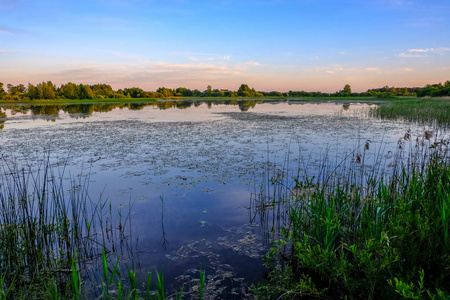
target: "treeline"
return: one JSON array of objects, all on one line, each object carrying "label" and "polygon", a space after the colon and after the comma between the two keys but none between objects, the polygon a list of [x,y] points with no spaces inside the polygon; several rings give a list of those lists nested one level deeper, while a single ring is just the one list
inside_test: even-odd
[{"label": "treeline", "polygon": [[58,87],[50,81],[40,83],[35,86],[30,83],[26,86],[22,84],[17,85],[7,84],[7,92],[3,88],[3,83],[0,83],[0,99],[5,100],[14,100],[57,99],[96,99],[117,98],[121,99],[134,98],[160,98],[183,97],[254,97],[277,96],[283,96],[283,94],[276,92],[269,93],[257,92],[254,88],[250,88],[247,84],[242,84],[237,91],[213,89],[209,85],[205,91],[193,90],[182,87],[175,89],[161,87],[154,91],[146,91],[136,87],[121,89],[114,91],[110,85],[104,84],[87,85],[83,84],[77,84],[69,82]]},{"label": "treeline", "polygon": [[352,92],[350,85],[345,85],[343,89],[334,93],[330,93],[299,91],[280,92],[276,91],[267,92],[257,91],[246,84],[241,84],[237,91],[221,89],[213,89],[209,84],[206,90],[202,91],[196,89],[192,90],[187,88],[181,87],[174,89],[161,87],[154,91],[144,91],[143,89],[136,87],[120,89],[115,92],[110,85],[104,84],[98,84],[90,85],[70,83],[62,84],[59,88],[50,81],[40,83],[35,86],[30,83],[26,86],[22,84],[17,85],[7,84],[5,91],[4,84],[0,82],[0,99],[5,100],[21,100],[25,101],[39,99],[78,99],[133,98],[161,98],[184,97],[249,97],[253,98],[272,97],[370,97],[388,98],[399,96],[416,96],[420,97],[429,96],[433,97],[442,96],[450,96],[450,79],[443,83],[428,85],[422,88],[392,87],[387,86],[380,88],[370,89],[365,92],[359,93]]}]

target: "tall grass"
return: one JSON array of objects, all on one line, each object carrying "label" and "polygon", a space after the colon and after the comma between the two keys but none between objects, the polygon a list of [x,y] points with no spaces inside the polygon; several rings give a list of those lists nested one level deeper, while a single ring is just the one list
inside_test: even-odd
[{"label": "tall grass", "polygon": [[[4,155],[0,158],[0,299],[88,299],[95,298],[107,300],[114,299],[181,299],[184,291],[168,297],[165,293],[163,272],[156,272],[157,281],[154,287],[156,291],[151,290],[151,273],[147,273],[146,294],[141,291],[133,261],[133,269],[126,265],[127,273],[122,273],[119,266],[124,254],[133,256],[133,243],[131,233],[131,203],[128,213],[124,215],[119,210],[116,217],[111,204],[101,199],[94,201],[88,195],[89,176],[81,174],[67,181],[64,162],[61,167],[55,167],[55,161],[49,153],[32,161],[15,159]],[[200,300],[202,297],[206,274],[200,273]],[[98,287],[95,286],[95,276],[101,274]]]},{"label": "tall grass", "polygon": [[[103,219],[106,202],[101,200],[92,201],[88,195],[89,177],[82,174],[67,181],[65,173],[65,165],[54,167],[52,158],[47,154],[32,162],[25,160],[20,161],[2,154],[0,161],[0,273],[2,277],[2,291],[8,291],[10,297],[20,298],[31,297],[41,298],[49,282],[56,283],[48,288],[58,292],[61,297],[72,297],[80,293],[81,281],[87,263],[100,255],[102,248],[114,245],[115,241],[112,237],[120,233],[117,239],[124,236],[124,226],[117,231],[110,217]],[[75,283],[75,268],[79,281]]]},{"label": "tall grass", "polygon": [[66,277],[71,271],[71,267],[75,258],[82,260],[92,253],[87,253],[92,247],[93,240],[89,238],[93,233],[88,223],[92,224],[96,221],[86,214],[88,202],[86,191],[81,182],[72,182],[72,188],[69,196],[64,189],[63,180],[63,174],[53,174],[48,155],[36,167],[29,164],[21,166],[15,161],[11,161],[4,156],[1,159],[0,182],[0,274],[5,275],[4,284],[13,288],[14,292],[26,293],[31,292],[28,287],[33,287],[37,283],[45,283],[48,279]]},{"label": "tall grass", "polygon": [[371,115],[385,119],[395,119],[393,120],[402,119],[408,121],[433,122],[437,122],[441,124],[450,125],[450,98],[414,98],[412,99],[394,99],[371,110]]},{"label": "tall grass", "polygon": [[312,297],[322,299],[388,299],[404,297],[417,298],[427,297],[437,299],[450,294],[450,217],[450,170],[449,143],[443,140],[419,151],[411,147],[410,156],[402,157],[388,177],[366,174],[363,180],[349,181],[353,174],[361,174],[355,166],[346,171],[347,176],[301,184],[297,181],[296,192],[291,194],[290,199],[275,199],[274,202],[280,201],[289,202],[289,223],[282,227],[278,240],[266,255],[265,263],[272,268],[268,284],[259,285],[256,292],[262,298],[292,299]]}]

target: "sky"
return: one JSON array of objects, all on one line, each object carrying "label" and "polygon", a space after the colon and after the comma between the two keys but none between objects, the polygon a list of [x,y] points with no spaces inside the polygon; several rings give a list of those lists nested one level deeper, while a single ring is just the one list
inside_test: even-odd
[{"label": "sky", "polygon": [[182,87],[204,91],[209,84],[214,89],[237,90],[242,82],[260,91],[311,91],[336,92],[349,83],[355,93],[385,86],[418,87],[450,80],[450,0],[189,0],[0,0],[0,82],[14,84],[36,84],[49,80],[58,86],[68,82],[89,84],[106,83],[114,88],[139,87],[147,91],[153,91],[160,87],[174,88]]}]

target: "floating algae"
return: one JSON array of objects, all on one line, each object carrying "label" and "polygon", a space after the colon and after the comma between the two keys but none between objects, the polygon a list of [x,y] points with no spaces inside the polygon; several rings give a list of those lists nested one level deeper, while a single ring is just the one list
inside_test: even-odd
[{"label": "floating algae", "polygon": [[[239,299],[252,299],[251,285],[242,274],[243,272],[230,264],[229,257],[240,257],[242,261],[249,263],[253,261],[260,261],[264,254],[263,240],[259,234],[253,233],[254,229],[251,225],[244,225],[240,226],[234,226],[227,228],[222,228],[222,234],[213,241],[209,241],[204,239],[185,244],[171,254],[166,254],[166,259],[176,263],[180,263],[185,260],[195,259],[199,259],[204,262],[202,268],[206,273],[206,280],[205,299],[220,299],[229,295],[239,295]],[[199,279],[199,274],[200,270],[196,268],[192,268],[175,278],[178,286],[183,285],[187,294],[194,299],[198,295]]]}]

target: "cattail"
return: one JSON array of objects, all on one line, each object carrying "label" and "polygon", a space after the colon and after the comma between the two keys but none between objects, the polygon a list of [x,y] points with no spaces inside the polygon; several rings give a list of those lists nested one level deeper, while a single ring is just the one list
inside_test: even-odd
[{"label": "cattail", "polygon": [[408,141],[409,140],[411,139],[411,136],[409,132],[406,132],[404,136],[404,140]]},{"label": "cattail", "polygon": [[361,155],[359,154],[357,154],[356,159],[356,163],[359,164],[361,163]]},{"label": "cattail", "polygon": [[370,142],[372,141],[368,140],[367,140],[365,144],[365,145],[364,149],[367,150],[369,150],[370,146]]},{"label": "cattail", "polygon": [[424,134],[424,136],[426,140],[430,140],[433,136],[433,132],[431,131],[425,131]]}]

